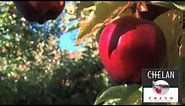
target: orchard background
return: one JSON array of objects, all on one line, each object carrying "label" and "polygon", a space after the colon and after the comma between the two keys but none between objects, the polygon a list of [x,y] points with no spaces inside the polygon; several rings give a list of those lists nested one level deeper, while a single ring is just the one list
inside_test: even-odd
[{"label": "orchard background", "polygon": [[[140,84],[133,84],[129,85],[125,84],[119,84],[114,82],[107,73],[105,68],[100,60],[98,48],[98,39],[103,28],[109,23],[125,15],[133,15],[141,18],[138,12],[147,10],[147,6],[144,4],[150,4],[168,8],[169,10],[161,14],[153,20],[163,31],[167,42],[168,64],[168,68],[179,68],[181,72],[181,91],[180,104],[185,103],[185,73],[185,48],[184,20],[183,11],[185,11],[185,2],[155,1],[141,2],[141,5],[135,7],[137,11],[133,14],[131,2],[125,1],[65,1],[66,3],[64,10],[56,19],[47,21],[42,25],[37,24],[39,23],[28,22],[16,8],[12,1],[1,1],[0,4],[1,7],[0,12],[0,89],[0,104],[92,104],[142,104],[141,95],[142,93]],[[59,46],[61,43],[65,43],[65,40],[60,40],[60,37],[64,34],[75,30],[79,28],[79,32],[72,36],[74,36],[72,44],[77,45],[83,45],[83,47],[71,52],[63,49]],[[78,22],[73,23],[74,19]],[[72,26],[67,24],[72,23]]]}]

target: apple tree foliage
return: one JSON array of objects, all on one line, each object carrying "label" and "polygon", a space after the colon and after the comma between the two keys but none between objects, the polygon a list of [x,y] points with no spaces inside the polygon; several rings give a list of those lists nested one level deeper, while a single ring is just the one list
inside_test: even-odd
[{"label": "apple tree foliage", "polygon": [[97,95],[100,91],[108,86],[107,74],[105,72],[101,71],[103,67],[99,59],[96,49],[97,47],[95,43],[89,44],[91,46],[86,46],[83,50],[79,50],[79,52],[71,53],[67,51],[61,51],[58,45],[59,41],[58,40],[59,36],[62,36],[62,33],[75,29],[75,27],[71,27],[71,29],[66,29],[65,26],[71,20],[79,18],[72,14],[71,15],[66,12],[65,19],[63,13],[55,20],[46,22],[44,25],[40,25],[26,21],[20,13],[15,7],[12,2],[8,1],[1,1],[0,4],[1,8],[0,9],[0,59],[0,104],[67,104],[93,104]]},{"label": "apple tree foliage", "polygon": [[[46,22],[44,27],[39,27],[34,24],[27,22],[15,8],[12,2],[0,2],[1,7],[0,12],[0,68],[0,92],[0,104],[30,104],[34,103],[39,104],[105,104],[142,104],[141,99],[142,90],[141,89],[141,85],[137,84],[128,85],[124,84],[117,84],[112,81],[104,70],[99,57],[98,48],[97,43],[102,29],[109,23],[125,15],[133,15],[132,9],[132,3],[127,1],[92,1],[84,2],[86,1],[76,2],[70,1],[69,5],[65,6],[64,15],[60,15],[56,20]],[[142,2],[137,8],[141,8],[147,10],[145,3],[168,8],[170,9],[153,20],[163,31],[167,42],[168,62],[168,68],[179,68],[182,75],[185,75],[185,38],[183,25],[185,16],[183,16],[185,9],[185,2],[181,1],[150,1],[146,2]],[[84,44],[86,48],[80,51],[76,54],[78,58],[70,58],[71,54],[66,51],[61,52],[58,47],[58,42],[56,38],[62,33],[68,32],[76,28],[80,28],[80,32],[75,42],[75,45]],[[79,22],[70,28],[66,28],[66,24],[70,21],[78,18]],[[181,76],[181,85],[182,89],[181,94],[185,93],[185,76]],[[138,10],[134,15],[139,16]],[[185,103],[184,99],[182,94],[182,102]]]}]

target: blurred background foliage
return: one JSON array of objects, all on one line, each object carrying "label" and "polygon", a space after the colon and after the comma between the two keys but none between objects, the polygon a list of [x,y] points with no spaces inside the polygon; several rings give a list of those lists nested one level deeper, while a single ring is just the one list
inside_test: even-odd
[{"label": "blurred background foliage", "polygon": [[[0,1],[0,68],[0,104],[93,104],[97,96],[101,90],[107,88],[108,85],[109,87],[107,74],[104,70],[102,72],[103,66],[100,61],[97,49],[97,42],[94,42],[95,38],[93,37],[83,44],[83,48],[78,49],[78,51],[72,52],[67,51],[69,50],[64,50],[59,47],[60,43],[64,43],[66,42],[59,39],[63,34],[74,30],[79,28],[79,20],[87,19],[89,15],[94,9],[83,9],[89,7],[93,7],[94,2],[69,2],[65,8],[65,11],[55,20],[51,20],[47,22],[42,25],[35,23],[31,23],[27,22],[17,10],[11,1]],[[76,24],[68,25],[73,20],[77,20]]]},{"label": "blurred background foliage", "polygon": [[[75,104],[101,104],[105,100],[104,104],[141,104],[141,91],[137,89],[141,86],[136,85],[130,86],[118,84],[109,78],[99,58],[98,45],[98,41],[100,33],[105,25],[110,22],[119,17],[120,8],[123,8],[127,2],[123,1],[116,1],[112,2],[108,1],[104,2],[100,1],[88,1],[83,2],[77,1],[65,1],[66,6],[64,10],[57,19],[48,21],[41,25],[37,23],[31,23],[25,20],[23,17],[15,7],[12,1],[0,1],[0,79],[0,104]],[[154,22],[159,23],[166,22],[164,29],[173,36],[171,26],[175,25],[171,18],[162,15]],[[168,7],[172,6],[174,9],[173,2],[152,2],[155,4],[165,5]],[[175,3],[180,9],[184,10],[184,6],[178,5],[180,3]],[[184,71],[184,59],[181,66]],[[124,11],[124,14],[129,14],[129,11]],[[171,13],[177,15],[177,12],[173,11]],[[179,27],[175,27],[179,33]],[[171,45],[171,41],[168,38],[168,41]],[[171,22],[169,26],[168,18]],[[165,34],[169,37],[170,39],[169,34]],[[115,85],[122,85],[120,86],[113,86]],[[170,56],[174,58],[174,55]],[[174,60],[172,62],[177,63]]]}]

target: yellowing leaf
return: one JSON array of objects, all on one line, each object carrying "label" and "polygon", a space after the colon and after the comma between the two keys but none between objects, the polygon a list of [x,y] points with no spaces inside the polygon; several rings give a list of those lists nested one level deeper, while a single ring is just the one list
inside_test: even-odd
[{"label": "yellowing leaf", "polygon": [[112,16],[114,14],[112,14],[114,10],[121,6],[123,6],[129,2],[122,1],[124,2],[116,1],[105,1],[107,2],[103,1],[105,2],[98,2],[95,6],[94,17],[93,15],[92,19],[84,24],[84,23],[79,26],[81,26],[80,28],[80,32],[75,43],[75,45],[77,45],[81,43],[81,42],[85,40],[85,38],[86,38],[92,35],[98,31],[98,29],[102,26],[100,25],[104,25],[103,21],[104,22],[107,18],[108,20],[108,17]]},{"label": "yellowing leaf", "polygon": [[176,68],[177,66],[178,61],[177,63],[177,61],[179,56],[178,53],[177,42],[179,38],[182,34],[182,24],[180,24],[180,22],[182,19],[182,11],[178,10],[171,10],[157,17],[154,21],[157,25],[161,28],[165,35],[167,46],[168,63],[168,67],[172,68]]}]

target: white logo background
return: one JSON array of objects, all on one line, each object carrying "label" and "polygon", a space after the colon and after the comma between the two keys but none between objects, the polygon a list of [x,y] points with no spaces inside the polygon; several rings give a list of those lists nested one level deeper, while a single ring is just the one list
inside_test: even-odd
[{"label": "white logo background", "polygon": [[166,94],[162,95],[156,94],[153,90],[153,88],[144,88],[143,91],[144,89],[143,100],[144,98],[143,102],[164,102],[162,103],[167,102],[178,102],[178,88],[169,88],[169,90]]}]

